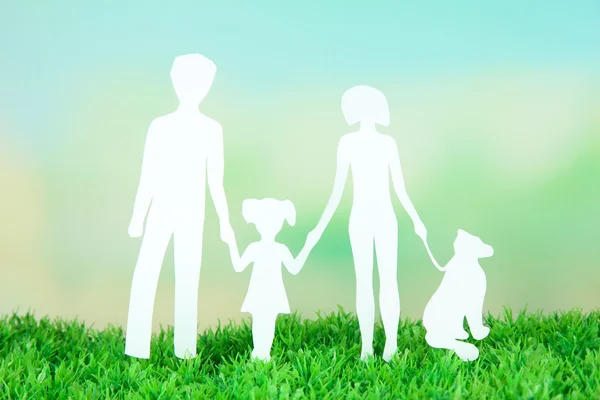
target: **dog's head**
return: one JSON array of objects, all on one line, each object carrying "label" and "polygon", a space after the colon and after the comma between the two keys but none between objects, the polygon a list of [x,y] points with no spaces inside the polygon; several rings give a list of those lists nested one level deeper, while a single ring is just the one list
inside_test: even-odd
[{"label": "dog's head", "polygon": [[491,257],[494,253],[492,246],[484,243],[480,238],[470,234],[459,228],[454,244],[455,254],[466,255],[478,258],[484,258]]}]

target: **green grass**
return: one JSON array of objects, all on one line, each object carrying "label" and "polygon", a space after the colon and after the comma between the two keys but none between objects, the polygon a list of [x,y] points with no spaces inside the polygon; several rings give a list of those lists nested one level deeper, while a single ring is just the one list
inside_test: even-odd
[{"label": "green grass", "polygon": [[173,332],[169,328],[153,338],[151,360],[137,360],[124,355],[124,338],[122,329],[112,327],[102,331],[90,329],[80,322],[51,321],[45,317],[38,321],[32,314],[7,316],[0,320],[0,398],[24,399],[161,398],[308,398],[312,399],[455,398],[507,398],[511,399],[578,398],[600,398],[600,310],[587,314],[577,310],[549,315],[522,312],[514,318],[508,309],[500,320],[488,315],[487,324],[492,328],[490,336],[477,344],[481,351],[479,359],[471,363],[463,363],[451,351],[429,348],[424,339],[424,329],[419,322],[403,321],[399,333],[399,353],[388,365],[381,358],[384,336],[381,326],[376,326],[375,339],[376,358],[367,362],[359,361],[360,337],[356,317],[341,310],[337,313],[320,317],[316,320],[303,320],[297,315],[279,317],[271,363],[250,362],[251,332],[248,324],[222,326],[199,336],[199,356],[192,360],[179,360],[173,354]]}]

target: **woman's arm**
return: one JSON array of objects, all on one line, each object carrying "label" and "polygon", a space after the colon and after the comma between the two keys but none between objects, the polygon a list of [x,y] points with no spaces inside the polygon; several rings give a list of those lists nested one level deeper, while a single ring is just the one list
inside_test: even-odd
[{"label": "woman's arm", "polygon": [[426,230],[424,225],[420,219],[407,193],[401,167],[397,145],[394,139],[390,137],[389,156],[389,164],[390,172],[394,189],[402,205],[412,220],[415,227],[415,231],[424,241],[426,236]]},{"label": "woman's arm", "polygon": [[350,162],[347,152],[348,154],[347,144],[345,138],[342,138],[338,145],[337,154],[336,171],[332,193],[323,213],[315,229],[310,233],[305,246],[313,247],[320,238],[320,237],[326,228],[339,204],[341,199],[347,178]]},{"label": "woman's arm", "polygon": [[298,256],[295,260],[286,245],[282,245],[282,263],[291,274],[296,275],[302,269],[303,263]]}]

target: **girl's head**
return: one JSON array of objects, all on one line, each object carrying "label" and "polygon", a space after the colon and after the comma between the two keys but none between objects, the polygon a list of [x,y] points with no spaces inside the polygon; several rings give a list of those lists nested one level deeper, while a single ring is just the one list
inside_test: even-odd
[{"label": "girl's head", "polygon": [[359,122],[363,122],[373,124],[378,124],[384,126],[388,126],[390,122],[390,115],[387,101],[383,93],[373,87],[367,86],[355,86],[346,91],[342,97],[342,110],[346,120],[349,125],[353,125]]},{"label": "girl's head", "polygon": [[247,223],[254,223],[262,238],[267,239],[274,239],[281,229],[285,220],[289,225],[294,226],[296,219],[296,212],[293,203],[288,200],[279,200],[268,198],[262,199],[248,199],[243,202],[242,207],[242,214]]}]

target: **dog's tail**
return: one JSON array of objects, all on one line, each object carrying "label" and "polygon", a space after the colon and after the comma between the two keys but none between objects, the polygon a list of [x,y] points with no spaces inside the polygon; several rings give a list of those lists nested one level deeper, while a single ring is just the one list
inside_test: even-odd
[{"label": "dog's tail", "polygon": [[479,350],[475,345],[465,342],[454,340],[454,350],[461,360],[465,361],[473,361],[477,359],[479,355]]},{"label": "dog's tail", "polygon": [[425,338],[430,346],[435,348],[448,349],[454,350],[459,358],[464,361],[472,361],[477,359],[479,355],[479,349],[473,344],[443,336],[437,336],[428,331]]},{"label": "dog's tail", "polygon": [[445,268],[442,268],[436,260],[433,255],[426,240],[424,240],[424,243],[429,256],[434,265],[437,269],[441,271],[445,271]]}]

